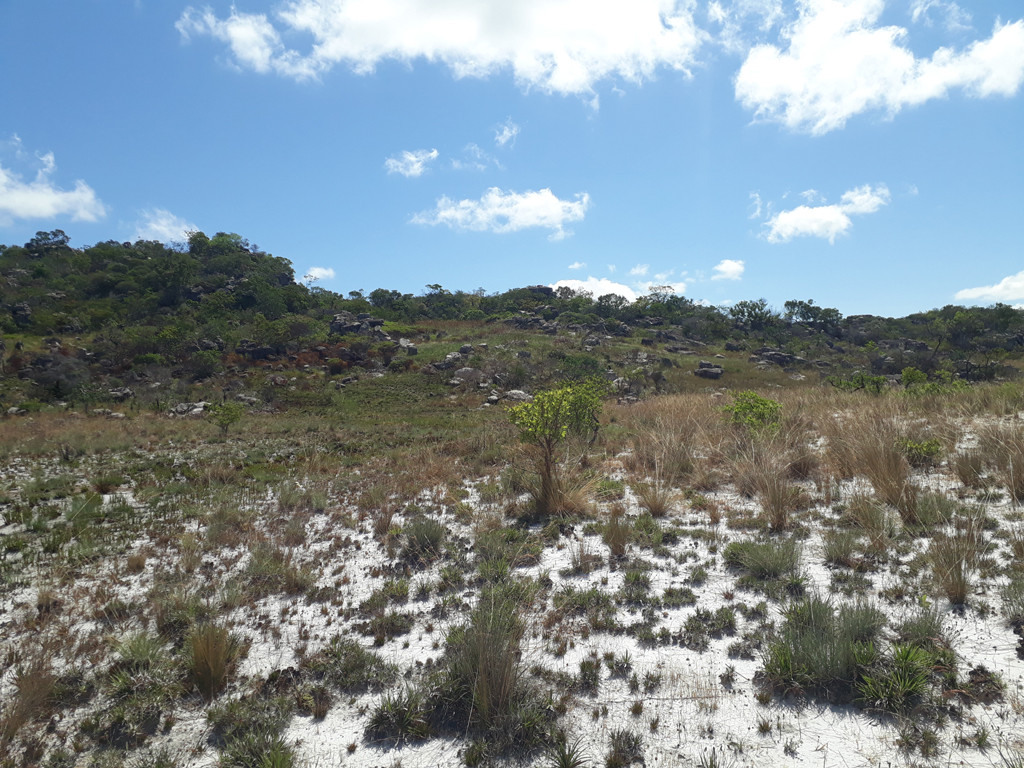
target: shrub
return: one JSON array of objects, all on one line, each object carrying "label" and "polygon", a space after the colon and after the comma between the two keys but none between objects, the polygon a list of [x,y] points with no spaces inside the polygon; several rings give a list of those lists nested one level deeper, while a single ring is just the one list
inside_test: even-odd
[{"label": "shrub", "polygon": [[521,440],[534,446],[539,450],[538,470],[540,474],[541,486],[535,497],[536,513],[543,516],[562,512],[563,492],[555,451],[570,433],[596,435],[601,404],[599,383],[591,381],[537,393],[532,402],[515,405],[508,410],[508,419],[518,428]]},{"label": "shrub", "polygon": [[942,449],[940,441],[936,439],[915,440],[910,438],[900,438],[897,442],[897,447],[912,467],[920,468],[933,467],[938,463],[941,457]]},{"label": "shrub", "polygon": [[779,402],[761,396],[752,391],[742,391],[734,395],[733,403],[723,407],[729,421],[734,424],[744,427],[752,432],[759,432],[772,431],[778,428],[780,422],[782,406]]}]

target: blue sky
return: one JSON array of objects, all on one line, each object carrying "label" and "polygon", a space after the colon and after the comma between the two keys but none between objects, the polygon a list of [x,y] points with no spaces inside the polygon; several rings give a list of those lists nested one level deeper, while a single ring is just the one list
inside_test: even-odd
[{"label": "blue sky", "polygon": [[189,229],[237,232],[333,291],[390,288],[419,294],[427,284],[491,292],[528,284],[567,284],[634,297],[659,284],[715,305],[764,296],[776,308],[794,297],[856,313],[899,315],[952,303],[1024,302],[1024,10],[1018,0],[520,0],[211,0],[207,5],[167,0],[5,0],[0,12],[0,242],[20,245],[40,230],[64,229],[78,247],[109,239],[179,241]]}]

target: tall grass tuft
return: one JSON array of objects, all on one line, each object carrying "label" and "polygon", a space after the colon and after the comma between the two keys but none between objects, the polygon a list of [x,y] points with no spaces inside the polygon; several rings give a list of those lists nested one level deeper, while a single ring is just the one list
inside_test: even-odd
[{"label": "tall grass tuft", "polygon": [[186,664],[190,680],[202,697],[205,702],[209,703],[223,690],[240,654],[240,643],[226,628],[213,624],[202,624],[194,630],[188,640]]}]

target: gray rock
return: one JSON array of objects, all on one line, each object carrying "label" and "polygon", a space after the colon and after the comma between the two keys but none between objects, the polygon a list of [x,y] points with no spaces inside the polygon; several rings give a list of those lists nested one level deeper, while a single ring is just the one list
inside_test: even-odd
[{"label": "gray rock", "polygon": [[715,380],[721,378],[724,372],[721,367],[702,367],[695,370],[694,373],[698,377]]},{"label": "gray rock", "polygon": [[514,402],[532,402],[533,397],[524,391],[516,389],[510,390],[505,393],[505,399]]}]

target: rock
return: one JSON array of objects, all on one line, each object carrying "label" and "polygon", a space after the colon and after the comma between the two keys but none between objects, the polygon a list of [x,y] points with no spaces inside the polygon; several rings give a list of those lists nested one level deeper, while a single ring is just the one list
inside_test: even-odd
[{"label": "rock", "polygon": [[516,389],[510,390],[505,393],[505,399],[514,402],[532,402],[533,397],[524,391]]},{"label": "rock", "polygon": [[532,353],[527,350],[522,350],[517,353],[517,357],[521,359],[528,359],[532,357]]},{"label": "rock", "polygon": [[25,415],[27,412],[27,410],[16,406],[13,406],[7,409],[7,415]]},{"label": "rock", "polygon": [[459,353],[463,355],[468,355],[473,353],[474,349],[473,345],[469,344],[464,344],[459,348]]},{"label": "rock", "polygon": [[723,375],[724,371],[721,367],[700,367],[693,372],[698,377],[715,380],[718,379]]},{"label": "rock", "polygon": [[705,360],[701,360],[698,364],[698,369],[706,369],[720,367],[709,361]]},{"label": "rock", "polygon": [[134,392],[130,387],[123,387],[121,388],[112,389],[108,391],[108,396],[116,402],[123,402],[136,396]]},{"label": "rock", "polygon": [[455,370],[454,377],[466,383],[478,384],[483,380],[484,376],[483,372],[477,369],[469,367],[465,367]]},{"label": "rock", "polygon": [[122,412],[111,412],[106,415],[108,419],[118,420],[127,419],[126,415]]},{"label": "rock", "polygon": [[492,394],[486,398],[486,403],[490,405],[495,405],[499,403],[501,399],[498,395]]},{"label": "rock", "polygon": [[261,405],[261,400],[258,398],[253,396],[242,394],[236,394],[235,399],[240,402],[251,407],[256,407]]},{"label": "rock", "polygon": [[16,324],[20,327],[26,326],[30,324],[32,320],[32,312],[31,308],[27,302],[21,302],[11,307],[11,312],[12,318]]},{"label": "rock", "polygon": [[727,341],[724,346],[725,350],[734,352],[741,351],[745,348],[743,344],[736,342],[731,341]]}]

